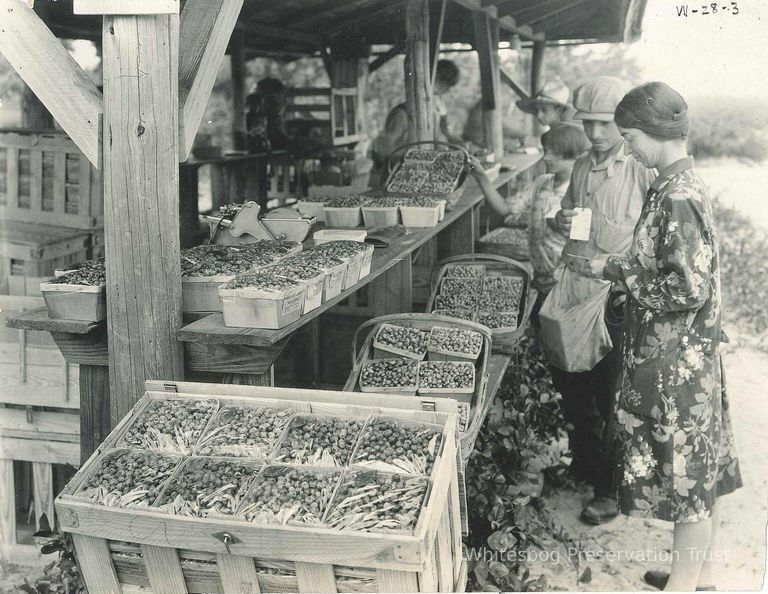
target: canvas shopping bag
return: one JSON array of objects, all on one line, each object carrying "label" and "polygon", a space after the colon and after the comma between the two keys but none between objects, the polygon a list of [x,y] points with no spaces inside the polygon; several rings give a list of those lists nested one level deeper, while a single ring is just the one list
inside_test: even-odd
[{"label": "canvas shopping bag", "polygon": [[610,282],[583,276],[561,265],[554,273],[557,281],[547,297],[539,313],[543,349],[550,363],[560,369],[571,372],[589,371],[614,348],[604,319],[606,304],[611,286]]}]

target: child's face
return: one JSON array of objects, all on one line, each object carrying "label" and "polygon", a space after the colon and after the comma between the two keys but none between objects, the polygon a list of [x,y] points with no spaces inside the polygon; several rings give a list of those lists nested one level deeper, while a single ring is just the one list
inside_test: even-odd
[{"label": "child's face", "polygon": [[613,121],[591,120],[584,119],[583,124],[585,133],[595,151],[600,152],[607,152],[614,148],[622,139],[621,135],[616,125]]},{"label": "child's face", "polygon": [[539,123],[544,126],[549,126],[560,121],[561,117],[561,111],[559,107],[549,103],[540,103],[538,107],[536,116]]},{"label": "child's face", "polygon": [[574,159],[567,159],[561,155],[551,150],[545,150],[543,158],[546,168],[547,173],[558,175],[560,177],[565,176],[569,176],[575,161]]}]

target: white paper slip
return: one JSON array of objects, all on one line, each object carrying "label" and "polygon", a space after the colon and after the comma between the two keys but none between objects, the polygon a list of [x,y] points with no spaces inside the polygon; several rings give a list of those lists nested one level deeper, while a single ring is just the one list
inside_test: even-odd
[{"label": "white paper slip", "polygon": [[590,208],[576,207],[575,210],[577,214],[572,218],[569,238],[575,240],[580,240],[585,241],[589,240],[591,226],[592,212]]}]

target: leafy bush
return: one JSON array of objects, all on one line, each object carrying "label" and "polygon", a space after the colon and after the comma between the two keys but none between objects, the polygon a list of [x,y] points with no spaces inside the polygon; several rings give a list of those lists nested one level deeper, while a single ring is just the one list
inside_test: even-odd
[{"label": "leafy bush", "polygon": [[733,325],[754,334],[761,334],[768,331],[768,263],[765,258],[765,254],[768,249],[768,238],[763,231],[755,227],[750,219],[733,209],[724,206],[715,199],[715,218],[719,242],[721,270],[721,288],[723,300],[723,319],[725,325]]},{"label": "leafy bush", "polygon": [[729,156],[759,161],[768,158],[768,116],[765,112],[765,106],[761,101],[747,99],[706,98],[692,101],[689,110],[691,114],[691,133],[689,139],[689,150],[696,158]]},{"label": "leafy bush", "polygon": [[512,364],[494,401],[467,467],[467,494],[470,532],[467,542],[470,552],[470,590],[539,591],[548,589],[543,579],[531,579],[525,560],[525,552],[531,547],[541,547],[540,536],[551,535],[551,525],[542,507],[543,503],[539,497],[542,485],[541,469],[558,463],[559,457],[553,443],[563,437],[565,424],[560,408],[559,395],[554,389],[543,355],[533,339],[527,336],[517,348]]}]

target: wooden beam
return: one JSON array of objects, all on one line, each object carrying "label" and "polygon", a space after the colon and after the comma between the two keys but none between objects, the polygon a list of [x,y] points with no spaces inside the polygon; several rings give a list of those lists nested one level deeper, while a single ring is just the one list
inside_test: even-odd
[{"label": "wooden beam", "polygon": [[233,33],[230,42],[230,57],[232,92],[232,100],[233,118],[232,125],[233,145],[236,150],[246,150],[246,125],[244,105],[245,99],[245,87],[244,83],[245,73],[245,66],[243,53],[245,32],[236,29]]},{"label": "wooden beam", "polygon": [[[493,5],[483,6],[482,0],[453,0],[458,4],[473,12],[480,11],[484,11],[490,18],[498,19],[500,28],[517,34],[522,38],[531,41],[545,38],[541,33],[535,33],[531,27],[526,25],[521,26],[517,24],[515,18],[508,16],[512,13],[497,7],[504,7],[505,3],[495,3],[499,6]],[[529,4],[535,0],[521,0]],[[505,0],[505,2],[511,2],[519,0]]]},{"label": "wooden beam", "polygon": [[246,25],[238,26],[238,30],[242,29],[245,33],[269,37],[276,39],[281,39],[305,44],[313,48],[318,48],[323,45],[323,41],[319,36],[309,33],[288,28],[255,22],[258,17],[252,20]]},{"label": "wooden beam", "polygon": [[187,0],[180,15],[179,67],[179,159],[184,162],[189,155],[231,35],[243,4],[243,0]]},{"label": "wooden beam", "polygon": [[149,378],[172,380],[183,377],[182,349],[175,336],[182,323],[179,233],[178,134],[178,69],[179,17],[175,15],[154,16],[105,16],[103,28],[103,71],[105,94],[105,124],[111,132],[109,142],[104,145],[104,196],[107,285],[109,365],[111,420],[114,425],[126,414],[143,393],[143,382]]},{"label": "wooden beam", "polygon": [[492,20],[483,12],[476,12],[472,14],[476,49],[478,53],[480,72],[485,147],[492,150],[497,159],[501,159],[503,155],[503,135],[501,105],[498,47],[498,21]]},{"label": "wooden beam", "polygon": [[520,98],[525,99],[529,98],[531,94],[524,89],[514,78],[512,74],[508,72],[505,66],[501,64],[500,69],[500,76],[502,81],[512,88],[512,89]]},{"label": "wooden beam", "polygon": [[385,52],[378,55],[374,60],[369,63],[369,73],[373,73],[388,62],[393,58],[404,51],[404,43],[401,40],[393,45],[390,49]]},{"label": "wooden beam", "polygon": [[145,15],[168,14],[179,14],[180,0],[73,0],[73,14],[84,15]]},{"label": "wooden beam", "polygon": [[429,0],[406,0],[405,20],[406,40],[404,69],[405,73],[406,108],[409,120],[409,142],[434,140],[434,116],[429,49]]},{"label": "wooden beam", "polygon": [[544,54],[546,47],[546,43],[542,41],[535,41],[532,49],[531,72],[531,91],[533,96],[540,91],[542,82],[542,76],[544,64]]},{"label": "wooden beam", "polygon": [[60,125],[95,167],[101,168],[101,127],[103,106],[101,94],[79,65],[28,4],[19,0],[0,0],[0,12],[3,16],[0,32],[0,51],[11,64],[19,75],[38,97]]}]

